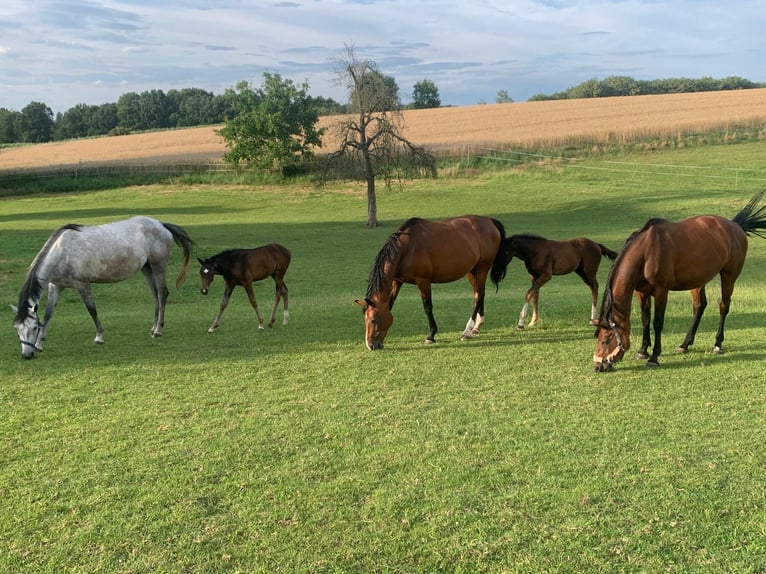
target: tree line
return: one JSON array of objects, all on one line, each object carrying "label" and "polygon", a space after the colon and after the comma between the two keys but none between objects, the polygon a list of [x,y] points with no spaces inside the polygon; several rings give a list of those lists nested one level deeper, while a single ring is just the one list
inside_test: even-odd
[{"label": "tree line", "polygon": [[[51,109],[43,102],[32,101],[19,112],[0,107],[0,144],[27,143],[38,143],[107,135],[118,135],[144,131],[221,124],[241,113],[241,90],[247,83],[241,82],[219,95],[197,88],[165,91],[157,90],[124,93],[117,102],[98,105],[78,104],[64,112],[54,115]],[[419,108],[439,107],[441,103],[436,85],[430,80],[423,80],[416,83],[413,90],[413,101],[408,107]],[[319,115],[347,114],[350,109],[348,104],[342,104],[330,98],[307,96],[307,100]],[[393,77],[383,76],[389,84],[399,90]]]},{"label": "tree line", "polygon": [[720,79],[705,77],[697,79],[681,78],[674,78],[650,80],[636,80],[628,76],[610,76],[602,80],[593,78],[560,92],[549,95],[537,94],[530,97],[528,101],[537,101],[643,95],[654,95],[750,89],[766,87],[765,83],[758,83],[736,76],[731,76]]},{"label": "tree line", "polygon": [[[99,105],[78,104],[64,112],[54,115],[51,109],[43,102],[32,102],[19,111],[0,108],[0,144],[21,143],[38,143],[107,135],[117,135],[143,131],[219,124],[236,114],[234,89],[227,89],[224,94],[219,95],[197,88],[165,91],[151,90],[139,93],[131,92],[123,94],[116,103],[107,103]],[[329,98],[317,97],[311,99],[320,114],[344,113],[345,107]]]}]

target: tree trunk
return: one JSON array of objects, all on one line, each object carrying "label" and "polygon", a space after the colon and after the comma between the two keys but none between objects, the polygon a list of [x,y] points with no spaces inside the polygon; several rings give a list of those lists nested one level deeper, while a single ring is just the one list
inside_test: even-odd
[{"label": "tree trunk", "polygon": [[367,198],[368,208],[367,227],[373,228],[378,226],[375,186],[375,176],[369,151],[365,149],[363,152],[364,168],[367,187]]}]

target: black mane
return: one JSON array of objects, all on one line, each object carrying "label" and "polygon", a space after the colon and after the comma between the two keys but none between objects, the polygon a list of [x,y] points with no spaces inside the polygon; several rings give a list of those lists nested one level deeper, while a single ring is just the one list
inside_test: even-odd
[{"label": "black mane", "polygon": [[622,246],[609,271],[606,282],[600,313],[600,323],[608,323],[613,320],[614,303],[612,291],[615,273],[621,264],[625,254],[638,237],[651,227],[659,223],[664,223],[669,221],[663,218],[650,218],[646,222],[640,229],[633,232],[627,237]]},{"label": "black mane", "polygon": [[420,218],[414,217],[409,219],[394,232],[389,237],[378,253],[375,259],[371,270],[366,294],[366,298],[369,299],[375,294],[379,292],[383,289],[384,279],[383,269],[386,263],[395,258],[398,253],[399,245],[398,239],[400,235],[424,221]]},{"label": "black mane", "polygon": [[249,250],[242,248],[231,248],[233,249],[228,249],[210,257],[208,260],[212,262],[217,266],[228,269],[232,267],[235,263],[238,260],[242,257],[242,253]]},{"label": "black mane", "polygon": [[63,226],[54,231],[32,261],[28,269],[25,281],[20,292],[15,321],[22,321],[27,317],[28,309],[28,303],[30,300],[39,301],[42,295],[44,286],[37,276],[41,264],[49,252],[51,247],[63,232],[69,230],[80,231],[83,225],[70,223]]}]

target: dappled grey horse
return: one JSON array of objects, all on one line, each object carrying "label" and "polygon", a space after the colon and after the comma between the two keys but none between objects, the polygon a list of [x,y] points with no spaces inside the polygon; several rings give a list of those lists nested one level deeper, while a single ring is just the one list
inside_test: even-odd
[{"label": "dappled grey horse", "polygon": [[[164,223],[148,217],[140,216],[125,220],[94,226],[67,224],[54,231],[31,263],[23,286],[20,292],[18,306],[11,306],[16,313],[14,325],[21,343],[21,353],[24,358],[31,358],[42,349],[42,341],[46,338],[48,326],[62,290],[71,287],[79,292],[96,326],[95,343],[103,343],[103,328],[98,316],[90,283],[112,283],[124,280],[141,270],[151,290],[155,303],[154,322],[150,332],[152,337],[161,336],[164,323],[164,314],[167,297],[166,271],[174,240],[182,247],[184,255],[182,267],[176,280],[177,287],[185,278],[193,243],[188,234],[179,226],[171,223]],[[41,323],[38,317],[38,308],[45,284],[49,287],[44,319]]]}]

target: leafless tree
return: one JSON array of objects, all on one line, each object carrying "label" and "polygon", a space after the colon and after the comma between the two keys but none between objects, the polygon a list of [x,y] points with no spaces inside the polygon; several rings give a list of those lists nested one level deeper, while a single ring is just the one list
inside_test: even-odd
[{"label": "leafless tree", "polygon": [[375,185],[377,176],[383,176],[388,187],[398,174],[406,170],[425,170],[431,176],[436,176],[436,165],[433,156],[424,149],[407,140],[402,134],[403,118],[396,83],[392,78],[382,74],[374,61],[361,58],[357,55],[353,46],[346,45],[343,54],[338,60],[337,80],[348,92],[350,114],[338,122],[334,128],[340,144],[338,150],[328,155],[328,165],[343,158],[361,166],[361,172],[366,183],[368,204],[367,227],[378,226],[376,194]]}]

